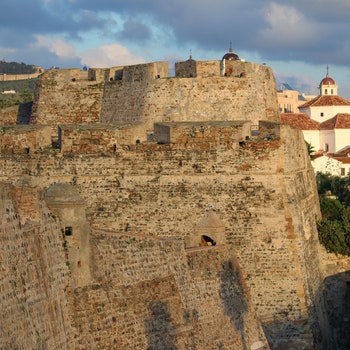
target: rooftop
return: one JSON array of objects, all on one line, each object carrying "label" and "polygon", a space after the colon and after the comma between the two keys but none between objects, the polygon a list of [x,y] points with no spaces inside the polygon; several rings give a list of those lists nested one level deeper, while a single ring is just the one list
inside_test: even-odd
[{"label": "rooftop", "polygon": [[297,129],[304,130],[319,130],[320,124],[317,122],[309,118],[306,114],[302,113],[282,113],[281,115],[281,119],[282,123],[296,127]]},{"label": "rooftop", "polygon": [[298,107],[299,109],[306,108],[313,106],[313,107],[320,106],[350,106],[350,102],[343,98],[339,96],[335,95],[319,95],[311,100],[302,105]]},{"label": "rooftop", "polygon": [[350,129],[350,114],[348,113],[338,113],[337,115],[332,118],[325,121],[320,124],[320,129],[324,130],[343,129]]}]

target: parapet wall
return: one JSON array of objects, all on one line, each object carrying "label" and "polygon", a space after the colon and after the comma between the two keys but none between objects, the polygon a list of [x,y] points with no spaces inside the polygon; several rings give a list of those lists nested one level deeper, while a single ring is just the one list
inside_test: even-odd
[{"label": "parapet wall", "polygon": [[203,77],[221,76],[220,65],[220,61],[196,61],[192,59],[183,62],[179,62],[175,63],[175,73],[176,77],[182,78]]},{"label": "parapet wall", "polygon": [[153,128],[153,122],[186,121],[218,121],[249,120],[253,124],[257,125],[259,120],[279,121],[275,82],[272,72],[268,67],[250,63],[236,62],[239,66],[243,65],[246,74],[242,77],[219,77],[173,78],[134,82],[129,84],[119,81],[107,83],[103,95],[101,114],[101,123],[125,123],[132,124],[141,123],[144,129],[141,141],[146,139],[146,131]]},{"label": "parapet wall", "polygon": [[[89,124],[94,123],[139,125],[138,133],[134,136],[134,140],[146,141],[148,130],[153,130],[153,122],[188,121],[220,121],[249,120],[254,125],[258,125],[258,120],[279,121],[275,81],[271,69],[265,66],[238,61],[234,63],[237,74],[227,77],[220,77],[220,61],[210,61],[206,62],[197,62],[197,77],[189,78],[168,78],[168,62],[157,62],[152,64],[89,70],[89,78],[81,79],[82,72],[78,69],[62,70],[52,70],[44,73],[39,79],[31,119],[32,124],[48,124],[53,126],[52,133],[57,135],[56,126],[60,124]],[[217,72],[212,77],[208,65]]]},{"label": "parapet wall", "polygon": [[61,70],[51,70],[46,72],[38,78],[30,123],[33,124],[48,125],[52,125],[52,134],[57,136],[57,125],[62,124],[93,123],[98,123],[100,120],[101,102],[103,91],[103,83],[80,78],[83,72],[79,69],[63,69]]},{"label": "parapet wall", "polygon": [[9,125],[0,127],[0,153],[9,155],[14,154],[28,154],[32,152],[46,148],[51,148],[52,143],[51,136],[51,127],[49,126],[16,125]]},{"label": "parapet wall", "polygon": [[212,121],[214,122],[183,122],[161,123],[156,123],[154,126],[154,141],[163,144],[194,144],[198,145],[199,143],[208,144],[212,147],[218,146],[219,144],[224,143],[226,147],[230,144],[245,140],[250,139],[251,135],[251,127],[250,122],[246,121],[218,122]]}]

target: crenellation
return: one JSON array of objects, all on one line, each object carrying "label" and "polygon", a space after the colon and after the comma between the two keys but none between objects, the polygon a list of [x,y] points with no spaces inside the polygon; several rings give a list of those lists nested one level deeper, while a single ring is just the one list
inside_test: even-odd
[{"label": "crenellation", "polygon": [[323,277],[320,266],[316,219],[320,215],[313,172],[301,132],[280,124],[274,77],[270,68],[241,60],[197,61],[191,59],[176,65],[176,77],[169,77],[168,62],[94,69],[49,70],[39,77],[35,99],[29,125],[2,126],[0,137],[0,189],[1,246],[0,255],[6,262],[0,270],[0,289],[6,297],[0,302],[6,337],[0,338],[0,347],[71,349],[99,348],[104,349],[144,348],[211,349],[224,348],[247,349],[310,348],[331,344],[323,302]]}]

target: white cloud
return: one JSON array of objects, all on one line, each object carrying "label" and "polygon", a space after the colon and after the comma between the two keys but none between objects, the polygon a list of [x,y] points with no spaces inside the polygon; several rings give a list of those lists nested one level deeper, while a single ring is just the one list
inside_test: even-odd
[{"label": "white cloud", "polygon": [[135,55],[130,52],[127,47],[114,43],[93,48],[78,52],[73,45],[59,38],[53,38],[42,35],[37,35],[35,43],[31,45],[33,49],[44,49],[55,55],[60,62],[61,61],[76,59],[80,61],[81,65],[98,68],[115,66],[120,65],[129,65],[142,63],[146,62],[144,58]]},{"label": "white cloud", "polygon": [[48,51],[57,55],[58,57],[63,58],[72,58],[77,56],[74,46],[61,39],[57,38],[51,38],[43,35],[40,35],[36,36],[37,41],[31,46],[35,47],[39,47],[48,49]]},{"label": "white cloud", "polygon": [[320,33],[320,27],[318,24],[307,18],[293,7],[286,5],[280,5],[276,3],[271,3],[265,12],[265,20],[270,26],[262,31],[259,37],[263,42],[269,46],[276,46],[285,47],[290,49],[294,47],[299,47],[305,44],[313,43]]},{"label": "white cloud", "polygon": [[145,62],[144,58],[137,56],[133,54],[124,46],[114,43],[106,45],[103,45],[97,48],[89,49],[84,51],[79,54],[80,55],[82,64],[86,65],[90,67],[109,67],[121,65],[129,65],[143,63]]}]

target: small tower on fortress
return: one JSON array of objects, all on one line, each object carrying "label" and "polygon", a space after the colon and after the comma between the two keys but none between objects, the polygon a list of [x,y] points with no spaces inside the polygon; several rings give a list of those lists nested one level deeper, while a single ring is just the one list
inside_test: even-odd
[{"label": "small tower on fortress", "polygon": [[45,200],[49,208],[58,216],[65,242],[64,244],[67,255],[67,264],[71,271],[74,283],[74,287],[83,286],[89,283],[91,278],[90,269],[89,247],[90,226],[87,220],[85,211],[86,203],[75,187],[68,183],[55,183],[48,188],[45,193]]},{"label": "small tower on fortress", "polygon": [[210,246],[221,245],[226,243],[225,232],[225,224],[221,220],[215,210],[209,210],[199,221],[194,228],[194,233],[187,239],[186,244],[186,248],[196,247],[201,246]]}]

